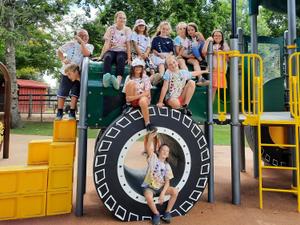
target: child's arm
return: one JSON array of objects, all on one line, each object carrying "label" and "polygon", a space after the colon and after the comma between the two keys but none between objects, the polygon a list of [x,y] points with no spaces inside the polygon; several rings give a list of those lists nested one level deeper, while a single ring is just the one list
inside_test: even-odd
[{"label": "child's arm", "polygon": [[91,53],[86,44],[78,35],[74,35],[76,36],[74,37],[76,41],[80,44],[80,48],[83,55],[83,56],[87,57],[91,56]]},{"label": "child's arm", "polygon": [[136,42],[137,41],[131,41],[133,42],[133,46],[136,52],[139,57],[142,57],[142,53]]},{"label": "child's arm", "polygon": [[202,50],[202,53],[205,57],[207,55],[208,47],[209,43],[212,42],[213,42],[213,38],[211,37],[207,38],[207,39]]},{"label": "child's arm", "polygon": [[208,72],[208,70],[202,70],[198,71],[194,71],[190,72],[194,78],[195,77],[202,76],[202,74],[207,74]]},{"label": "child's arm", "polygon": [[154,137],[158,134],[155,132],[153,132],[149,134],[146,142],[146,151],[148,156],[151,156],[154,152],[155,151],[153,143]]},{"label": "child's arm", "polygon": [[130,41],[128,41],[126,42],[127,52],[127,62],[130,66],[131,62],[131,48]]},{"label": "child's arm", "polygon": [[110,48],[110,40],[105,40],[105,42],[100,55],[99,58],[100,59],[102,59],[104,55]]},{"label": "child's arm", "polygon": [[160,194],[159,199],[159,204],[162,205],[164,201],[165,194],[170,185],[170,183],[169,179],[166,179],[165,182],[163,189]]},{"label": "child's arm", "polygon": [[164,80],[163,86],[161,90],[159,101],[158,100],[157,106],[160,108],[164,106],[164,105],[163,101],[165,97],[168,90],[169,82],[168,80]]},{"label": "child's arm", "polygon": [[147,48],[144,54],[141,54],[144,56],[143,59],[149,58],[148,57],[150,53],[150,47],[147,47]]}]

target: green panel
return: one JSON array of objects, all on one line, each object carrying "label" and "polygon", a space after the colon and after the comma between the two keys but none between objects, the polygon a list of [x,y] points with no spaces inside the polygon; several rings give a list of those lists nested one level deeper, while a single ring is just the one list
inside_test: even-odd
[{"label": "green panel", "polygon": [[278,77],[280,78],[275,78],[271,80],[270,80],[264,84],[264,111],[266,112],[270,112],[270,111],[274,112],[279,111],[285,111],[284,94],[284,77]]}]

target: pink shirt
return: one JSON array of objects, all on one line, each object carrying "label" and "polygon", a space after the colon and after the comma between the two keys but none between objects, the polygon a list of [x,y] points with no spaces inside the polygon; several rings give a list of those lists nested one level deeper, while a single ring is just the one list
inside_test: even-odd
[{"label": "pink shirt", "polygon": [[126,51],[126,42],[129,42],[131,38],[131,30],[129,27],[125,26],[123,29],[119,30],[117,29],[116,25],[114,25],[109,27],[104,35],[104,39],[110,41],[110,49],[108,50],[115,51]]},{"label": "pink shirt", "polygon": [[[217,71],[218,64],[217,59],[217,52],[221,51],[225,52],[223,51],[229,51],[230,49],[227,43],[224,43],[223,48],[223,50],[220,50],[219,47],[221,45],[217,44],[214,44],[213,47],[214,54],[213,55],[213,70],[216,71]],[[219,67],[221,72],[223,72],[223,62],[224,58],[222,55],[219,59]],[[227,62],[226,60],[225,71],[227,70]]]}]

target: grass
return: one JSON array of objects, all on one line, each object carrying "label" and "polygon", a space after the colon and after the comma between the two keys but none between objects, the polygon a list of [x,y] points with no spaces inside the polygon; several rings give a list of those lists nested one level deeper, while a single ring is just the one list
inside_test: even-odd
[{"label": "grass", "polygon": [[[37,122],[25,121],[27,122],[23,122],[23,124],[21,128],[12,129],[11,132],[13,134],[32,135],[51,136],[52,136],[53,123],[51,122],[46,122],[40,123],[42,122]],[[214,128],[214,144],[219,145],[230,145],[230,127],[229,125],[219,126],[215,125]],[[88,132],[88,138],[96,138],[98,131],[97,129],[89,129]]]}]

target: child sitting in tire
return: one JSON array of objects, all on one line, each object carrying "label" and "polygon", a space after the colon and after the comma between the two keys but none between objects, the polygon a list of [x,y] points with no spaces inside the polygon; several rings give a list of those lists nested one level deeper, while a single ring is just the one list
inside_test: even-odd
[{"label": "child sitting in tire", "polygon": [[150,80],[148,76],[144,74],[144,69],[145,65],[144,61],[138,58],[137,58],[133,60],[131,67],[129,78],[125,85],[126,102],[132,106],[132,107],[136,108],[140,107],[144,118],[145,126],[148,132],[153,132],[157,130],[157,128],[153,126],[150,122],[149,110],[148,107],[151,101],[151,97],[150,92],[152,86],[151,85]]},{"label": "child sitting in tire", "polygon": [[164,106],[164,99],[166,104],[172,108],[176,109],[189,116],[192,116],[192,113],[188,107],[195,90],[195,81],[191,80],[193,76],[201,76],[206,71],[200,71],[202,70],[190,72],[186,70],[180,70],[178,66],[178,62],[174,56],[170,56],[166,59],[166,63],[168,68],[163,77],[164,83],[163,81],[163,86],[161,90],[159,101],[156,105],[160,108]]},{"label": "child sitting in tire", "polygon": [[177,199],[178,191],[176,188],[170,186],[170,181],[173,177],[172,170],[168,162],[168,159],[170,151],[168,145],[164,144],[161,145],[156,154],[155,147],[153,141],[157,134],[158,133],[154,132],[148,135],[146,146],[148,166],[146,175],[142,186],[144,189],[144,196],[146,200],[149,207],[153,213],[152,221],[153,225],[157,225],[160,224],[160,214],[153,200],[153,196],[159,196],[159,204],[163,204],[166,195],[171,195],[165,212],[161,219],[167,223],[170,223],[171,219],[171,215],[170,213]]}]

